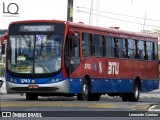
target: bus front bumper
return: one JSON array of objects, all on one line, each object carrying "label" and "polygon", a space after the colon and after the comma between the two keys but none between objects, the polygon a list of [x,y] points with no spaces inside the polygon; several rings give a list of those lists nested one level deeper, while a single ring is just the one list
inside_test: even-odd
[{"label": "bus front bumper", "polygon": [[60,82],[49,84],[18,84],[7,82],[6,81],[6,85],[7,93],[32,93],[30,92],[39,93],[69,93],[69,80],[67,79],[65,80]]}]

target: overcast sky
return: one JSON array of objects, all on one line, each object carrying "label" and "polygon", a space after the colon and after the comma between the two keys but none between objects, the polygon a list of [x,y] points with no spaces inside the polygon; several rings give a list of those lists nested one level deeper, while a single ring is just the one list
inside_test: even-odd
[{"label": "overcast sky", "polygon": [[[149,29],[157,28],[160,29],[160,17],[159,10],[160,0],[106,0],[100,0],[100,7],[99,26],[108,27],[114,26],[119,27],[124,30],[137,31],[141,31],[143,28],[148,30]],[[0,29],[7,29],[8,25],[11,21],[25,20],[46,19],[50,19],[67,20],[67,4],[68,0],[0,0]],[[96,0],[74,0],[73,19],[74,22],[84,22],[85,24],[89,24],[96,25],[96,11],[95,13],[96,7]],[[3,13],[4,11],[7,12],[7,8],[8,6],[10,12],[16,12],[17,8],[18,7],[14,4],[9,4],[11,3],[15,3],[17,4],[19,9],[18,12],[19,14],[15,15],[6,13]],[[144,23],[144,21],[145,15],[146,13],[146,19]],[[92,5],[92,11],[90,10]],[[129,17],[129,16],[133,16],[134,17]],[[142,24],[146,24],[145,26]],[[4,2],[5,6],[3,4]],[[159,21],[154,21],[157,20]]]}]

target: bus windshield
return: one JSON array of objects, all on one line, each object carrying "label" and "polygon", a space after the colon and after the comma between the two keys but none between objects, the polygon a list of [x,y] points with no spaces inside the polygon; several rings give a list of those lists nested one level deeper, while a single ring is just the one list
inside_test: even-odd
[{"label": "bus windshield", "polygon": [[7,59],[8,65],[8,70],[15,73],[35,74],[40,74],[53,73],[58,71],[61,67],[61,55],[62,41],[64,36],[61,34],[55,34],[51,33],[53,34],[46,34],[20,35],[11,35],[9,36],[8,49],[8,61]]}]

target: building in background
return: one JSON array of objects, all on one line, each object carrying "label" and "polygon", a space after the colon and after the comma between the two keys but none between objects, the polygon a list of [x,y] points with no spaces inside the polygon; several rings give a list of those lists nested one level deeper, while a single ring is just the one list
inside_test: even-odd
[{"label": "building in background", "polygon": [[150,34],[153,35],[158,36],[158,43],[160,46],[160,29],[154,28],[156,29],[150,30],[141,30],[142,33]]}]

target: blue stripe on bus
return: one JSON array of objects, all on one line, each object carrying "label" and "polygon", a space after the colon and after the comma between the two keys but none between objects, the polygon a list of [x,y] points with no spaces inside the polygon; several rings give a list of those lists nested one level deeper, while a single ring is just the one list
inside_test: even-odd
[{"label": "blue stripe on bus", "polygon": [[[133,92],[134,80],[124,79],[107,79],[109,80],[105,79],[92,79],[91,82],[91,92],[94,93],[122,93]],[[157,80],[141,80],[141,92],[147,92],[158,89],[159,87],[159,81]],[[78,80],[78,78],[76,79],[71,79],[70,82],[70,93],[81,93],[82,91],[82,83],[80,77]]]},{"label": "blue stripe on bus", "polygon": [[69,80],[70,86],[70,93],[81,93],[82,91],[82,83],[80,78],[75,78],[77,79],[71,79]]},{"label": "blue stripe on bus", "polygon": [[117,80],[113,79],[107,79],[109,80],[103,79],[96,79],[92,80],[91,84],[92,88],[92,92],[95,93],[107,93],[105,92],[109,93],[113,93],[111,92],[117,93],[132,92],[133,90],[133,80],[125,80],[119,79],[121,80],[115,79]]},{"label": "blue stripe on bus", "polygon": [[141,92],[148,92],[159,88],[159,80],[141,80]]}]

